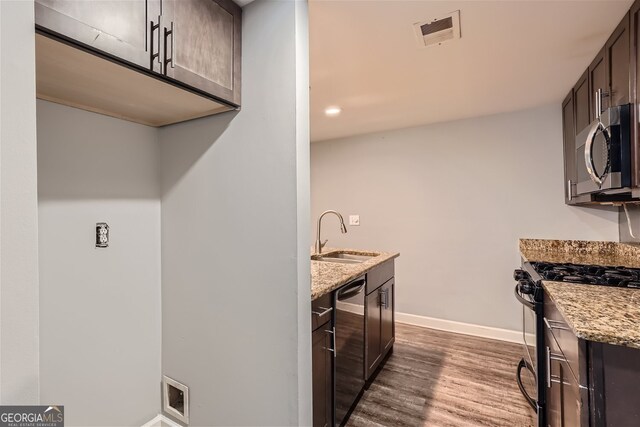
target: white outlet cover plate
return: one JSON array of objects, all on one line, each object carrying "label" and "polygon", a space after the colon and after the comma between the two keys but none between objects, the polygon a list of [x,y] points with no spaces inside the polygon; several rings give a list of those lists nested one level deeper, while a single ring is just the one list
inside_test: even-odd
[{"label": "white outlet cover plate", "polygon": [[360,224],[360,219],[359,215],[350,215],[349,218],[349,225],[354,226],[359,226]]}]

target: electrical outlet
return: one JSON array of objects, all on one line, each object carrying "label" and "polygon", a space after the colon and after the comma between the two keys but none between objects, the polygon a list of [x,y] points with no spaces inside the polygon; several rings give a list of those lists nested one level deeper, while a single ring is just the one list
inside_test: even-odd
[{"label": "electrical outlet", "polygon": [[349,218],[349,225],[354,226],[359,226],[360,224],[360,219],[359,215],[350,215]]},{"label": "electrical outlet", "polygon": [[98,248],[104,248],[108,247],[109,243],[109,227],[107,223],[96,223],[96,241],[95,246]]}]

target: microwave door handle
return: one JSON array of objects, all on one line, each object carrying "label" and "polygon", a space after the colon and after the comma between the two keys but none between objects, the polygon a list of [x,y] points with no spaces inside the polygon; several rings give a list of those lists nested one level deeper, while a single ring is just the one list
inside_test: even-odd
[{"label": "microwave door handle", "polygon": [[584,158],[587,171],[592,181],[600,187],[604,181],[595,173],[595,166],[593,160],[593,155],[592,150],[596,135],[599,130],[604,131],[604,127],[598,119],[592,126],[588,134],[585,145]]}]

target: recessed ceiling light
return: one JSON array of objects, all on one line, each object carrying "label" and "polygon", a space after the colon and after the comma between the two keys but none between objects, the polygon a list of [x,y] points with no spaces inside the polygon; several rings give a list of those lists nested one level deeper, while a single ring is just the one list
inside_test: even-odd
[{"label": "recessed ceiling light", "polygon": [[330,117],[334,117],[340,114],[342,110],[340,107],[336,106],[330,106],[332,107],[327,107],[325,110],[325,115],[329,116]]}]

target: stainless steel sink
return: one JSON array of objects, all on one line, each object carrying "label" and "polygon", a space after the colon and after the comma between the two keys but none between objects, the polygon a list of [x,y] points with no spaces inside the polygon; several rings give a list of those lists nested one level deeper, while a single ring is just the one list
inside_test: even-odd
[{"label": "stainless steel sink", "polygon": [[366,255],[353,253],[343,252],[334,252],[321,255],[312,255],[310,259],[317,261],[338,263],[347,264],[358,264],[367,261],[376,256],[377,255]]}]

